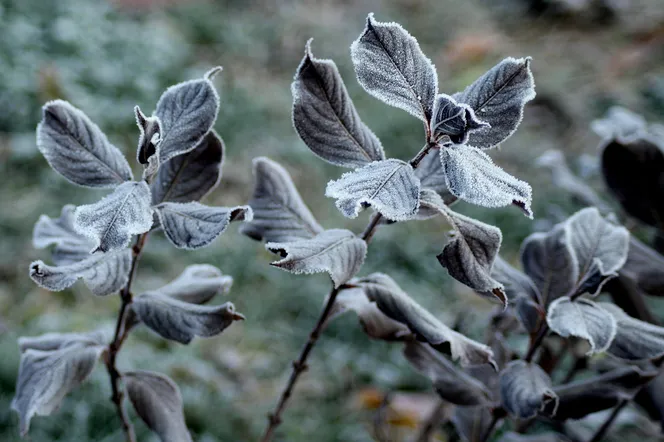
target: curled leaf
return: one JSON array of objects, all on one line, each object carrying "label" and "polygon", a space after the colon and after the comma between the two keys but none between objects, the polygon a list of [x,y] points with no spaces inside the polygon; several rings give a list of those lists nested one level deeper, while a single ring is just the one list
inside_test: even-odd
[{"label": "curled leaf", "polygon": [[89,238],[77,232],[74,228],[74,218],[75,206],[71,205],[66,205],[62,209],[59,219],[53,219],[45,215],[41,215],[33,230],[33,246],[36,248],[45,248],[54,245],[52,252],[53,261],[57,265],[66,265],[74,263],[90,257],[90,251],[94,246],[94,242]]},{"label": "curled leaf", "polygon": [[508,412],[518,418],[527,419],[535,416],[547,406],[552,406],[554,416],[558,401],[558,398],[552,388],[552,381],[543,369],[535,364],[518,360],[512,362],[501,372],[500,379],[501,403]]},{"label": "curled leaf", "polygon": [[158,117],[147,117],[141,110],[138,105],[134,107],[137,125],[140,133],[137,151],[137,161],[141,164],[148,165],[153,156],[158,153],[158,147],[160,143],[161,131],[161,124]]},{"label": "curled leaf", "polygon": [[448,136],[453,144],[466,144],[469,138],[471,132],[490,127],[488,123],[478,119],[475,115],[474,111],[467,105],[458,103],[454,98],[444,94],[439,94],[436,98],[433,110],[433,118],[431,122],[431,131],[435,139],[439,139],[444,136]]},{"label": "curled leaf", "polygon": [[156,290],[161,295],[170,297],[185,302],[196,304],[205,304],[217,295],[228,293],[233,283],[233,278],[227,275],[223,275],[219,269],[209,264],[195,264],[189,266],[175,279],[166,285]]},{"label": "curled leaf", "polygon": [[617,332],[607,352],[619,358],[634,361],[639,360],[654,359],[664,356],[664,327],[657,326],[631,317],[625,313],[622,309],[614,304],[608,303],[598,303],[599,306],[614,316],[617,323]]},{"label": "curled leaf", "polygon": [[100,331],[91,331],[93,332],[73,333],[48,333],[37,336],[26,337],[26,336],[19,337],[18,344],[20,352],[23,353],[28,350],[49,351],[53,351],[75,345],[93,346],[98,345],[103,345],[105,338],[104,333]]}]

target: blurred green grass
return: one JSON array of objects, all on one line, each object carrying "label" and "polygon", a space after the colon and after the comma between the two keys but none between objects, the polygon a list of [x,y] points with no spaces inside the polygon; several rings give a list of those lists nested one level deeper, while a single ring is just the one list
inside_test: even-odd
[{"label": "blurred green grass", "polygon": [[[48,254],[31,248],[31,227],[42,212],[55,217],[65,203],[82,204],[99,198],[103,194],[73,186],[50,170],[33,143],[41,103],[56,96],[69,99],[92,117],[129,158],[133,158],[137,134],[131,110],[136,103],[148,113],[166,85],[200,75],[213,65],[223,65],[224,71],[216,80],[222,104],[216,128],[227,144],[223,183],[206,201],[212,204],[245,203],[251,194],[251,159],[262,154],[282,163],[292,174],[308,204],[325,227],[346,226],[360,232],[369,215],[346,221],[323,194],[326,182],[342,173],[311,155],[293,131],[290,119],[290,83],[307,39],[314,36],[313,51],[320,58],[334,58],[364,121],[378,134],[390,156],[408,159],[422,146],[422,124],[400,110],[389,108],[363,92],[355,80],[348,47],[363,29],[367,12],[375,12],[378,19],[399,21],[417,38],[438,69],[442,92],[458,91],[503,57],[532,55],[539,99],[529,105],[521,128],[493,157],[504,169],[533,184],[535,218],[546,221],[553,203],[572,213],[575,204],[550,186],[547,173],[533,167],[533,160],[548,148],[563,149],[572,159],[583,153],[594,156],[598,141],[587,128],[612,103],[622,103],[655,118],[660,105],[646,89],[655,80],[664,78],[664,59],[661,47],[635,67],[614,73],[615,56],[644,48],[635,46],[637,31],[662,18],[655,0],[624,10],[617,24],[600,27],[527,17],[522,1],[405,0],[388,3],[372,1],[175,1],[170,7],[132,8],[129,0],[111,4],[85,0],[0,0],[0,106],[0,173],[2,177],[0,225],[0,320],[5,331],[0,337],[0,440],[18,440],[18,418],[9,410],[19,359],[16,337],[52,331],[83,330],[100,325],[111,326],[119,303],[117,297],[95,298],[80,284],[67,291],[53,294],[37,288],[26,275],[29,263]],[[210,247],[196,252],[177,251],[158,233],[152,236],[138,270],[137,291],[154,288],[176,276],[186,264],[209,262],[236,279],[228,298],[248,318],[214,339],[194,341],[189,347],[162,341],[141,328],[131,337],[119,360],[121,368],[137,367],[165,372],[176,380],[183,392],[187,421],[197,440],[256,440],[294,359],[319,311],[330,285],[325,276],[294,276],[268,266],[271,256],[257,243],[239,235],[235,226]],[[427,382],[403,363],[399,347],[367,340],[350,314],[331,325],[311,357],[310,370],[298,387],[278,436],[281,441],[370,441],[373,410],[358,409],[352,398],[364,387],[373,386],[388,391],[428,391]],[[451,325],[461,311],[467,316],[464,331],[479,338],[492,305],[452,281],[434,258],[444,244],[446,226],[439,220],[386,226],[378,233],[362,273],[388,272],[415,298]],[[105,372],[99,369],[91,381],[68,397],[54,417],[33,419],[31,441],[121,441]],[[457,210],[502,228],[504,256],[516,258],[520,242],[537,226],[514,208],[491,210],[459,204]],[[140,440],[155,440],[141,422],[136,419]]]}]

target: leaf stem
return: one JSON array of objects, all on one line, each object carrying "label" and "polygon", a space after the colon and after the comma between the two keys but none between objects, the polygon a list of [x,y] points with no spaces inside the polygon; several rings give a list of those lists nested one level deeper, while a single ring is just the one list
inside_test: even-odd
[{"label": "leaf stem", "polygon": [[548,334],[549,330],[548,324],[544,323],[541,327],[536,337],[531,341],[530,346],[524,358],[525,362],[531,362],[534,355],[536,351],[542,343],[547,334]]},{"label": "leaf stem", "polygon": [[604,436],[622,409],[629,403],[629,399],[622,399],[621,402],[616,405],[610,415],[598,429],[589,441],[590,442],[597,442],[603,439]]},{"label": "leaf stem", "polygon": [[435,431],[446,419],[446,410],[447,408],[445,402],[439,400],[439,402],[434,409],[422,427],[415,441],[418,442],[429,442]]},{"label": "leaf stem", "polygon": [[136,438],[134,430],[124,405],[124,392],[120,386],[120,380],[122,376],[116,366],[117,356],[128,332],[126,328],[126,321],[128,309],[132,301],[131,285],[133,281],[139,259],[148,236],[148,232],[138,236],[132,250],[132,260],[127,282],[124,287],[120,290],[119,295],[121,299],[121,304],[118,315],[113,339],[109,345],[107,350],[106,365],[110,380],[112,392],[111,400],[115,405],[125,433],[127,442],[136,442]]}]

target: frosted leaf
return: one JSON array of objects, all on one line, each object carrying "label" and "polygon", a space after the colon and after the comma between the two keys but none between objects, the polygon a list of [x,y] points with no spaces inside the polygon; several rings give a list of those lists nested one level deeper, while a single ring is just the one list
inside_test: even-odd
[{"label": "frosted leaf", "polygon": [[496,442],[571,442],[567,437],[560,433],[552,432],[546,432],[535,434],[522,434],[510,431],[502,434]]},{"label": "frosted leaf", "polygon": [[233,278],[227,275],[223,275],[219,269],[209,264],[196,264],[188,266],[176,279],[156,290],[161,295],[170,297],[185,302],[196,304],[205,304],[217,295],[226,294],[230,289],[233,282]]},{"label": "frosted leaf", "polygon": [[202,79],[192,80],[177,84],[168,88],[159,99],[154,114],[160,121],[162,130],[159,147],[160,162],[164,163],[174,157],[188,152],[194,149],[203,138],[211,129],[216,119],[219,107],[219,96],[208,77]]},{"label": "frosted leaf", "polygon": [[100,252],[90,255],[84,260],[61,266],[50,266],[39,260],[32,263],[30,267],[30,277],[39,286],[52,291],[61,291],[73,285],[81,277],[87,286],[95,295],[103,296],[113,293],[121,289],[127,282],[132,259],[132,251],[127,249],[105,253]]},{"label": "frosted leaf", "polygon": [[23,353],[28,350],[53,351],[75,345],[82,345],[87,346],[102,345],[106,337],[101,331],[91,331],[93,332],[73,333],[48,333],[37,336],[33,336],[27,337],[23,336],[18,339],[19,352]]},{"label": "frosted leaf", "polygon": [[91,345],[78,344],[52,351],[42,351],[29,349],[22,353],[20,363],[15,395],[10,406],[20,415],[20,435],[25,436],[28,432],[31,420],[34,415],[49,415],[58,408],[65,396],[72,390],[86,380],[93,370],[100,355],[106,347],[99,345]]},{"label": "frosted leaf", "polygon": [[132,309],[139,320],[152,330],[164,338],[187,344],[195,337],[210,337],[219,334],[235,321],[245,319],[242,315],[236,312],[233,304],[229,302],[214,306],[203,306],[189,303],[155,292],[146,292],[134,298]]},{"label": "frosted leaf", "polygon": [[623,107],[617,106],[612,106],[606,113],[604,117],[593,121],[590,126],[593,131],[599,136],[605,139],[623,138],[623,139],[645,134],[648,130],[648,126],[644,117]]},{"label": "frosted leaf", "polygon": [[439,153],[437,149],[431,149],[420,162],[418,166],[415,170],[415,174],[420,180],[421,186],[423,190],[430,189],[439,194],[443,200],[445,204],[450,205],[457,199],[449,190],[447,186],[445,173],[440,158]]},{"label": "frosted leaf", "polygon": [[90,238],[94,241],[92,252],[99,251],[107,252],[127,247],[132,235],[141,234],[150,230],[153,222],[150,189],[144,181],[138,182],[125,182],[117,187],[114,192],[94,204],[79,206],[75,212],[74,228],[79,232]]},{"label": "frosted leaf", "polygon": [[626,277],[636,285],[637,289],[650,296],[664,296],[664,256],[660,255],[658,252],[639,241],[634,237],[630,235],[630,240],[627,259],[620,271],[620,275]]},{"label": "frosted leaf", "polygon": [[599,306],[613,315],[617,323],[617,332],[610,346],[607,351],[612,355],[622,359],[633,361],[659,358],[664,355],[664,327],[657,326],[634,318],[628,315],[619,307],[614,304],[608,303],[598,303]]},{"label": "frosted leaf", "polygon": [[358,39],[351,45],[351,55],[359,83],[370,94],[389,105],[399,108],[428,123],[431,119],[434,102],[438,89],[438,81],[435,69],[431,62],[422,52],[416,39],[397,23],[378,22],[369,14],[365,29]]},{"label": "frosted leaf", "polygon": [[149,164],[152,157],[158,153],[162,130],[160,121],[158,117],[148,117],[144,115],[139,106],[135,106],[134,110],[137,124],[140,133],[139,138],[137,152],[137,160],[140,164],[147,165]]},{"label": "frosted leaf", "polygon": [[558,399],[552,387],[552,381],[544,370],[538,365],[519,360],[510,363],[500,373],[500,384],[501,402],[504,408],[512,415],[521,419],[527,419],[535,416],[546,407],[553,407],[555,416]]},{"label": "frosted leaf", "polygon": [[453,278],[482,294],[487,294],[496,298],[506,307],[508,301],[503,289],[503,285],[491,277],[491,269],[499,251],[502,240],[502,234],[499,228],[481,222],[457,213],[448,208],[444,208],[443,212],[455,229],[448,234],[448,241],[443,250],[437,257],[438,261],[449,273]]},{"label": "frosted leaf", "polygon": [[491,348],[472,340],[446,326],[411,298],[387,275],[380,273],[376,273],[353,281],[354,285],[358,285],[365,290],[367,296],[387,317],[404,324],[417,336],[439,350],[449,348],[452,358],[460,361],[462,365],[482,364],[487,363],[496,366]]},{"label": "frosted leaf", "polygon": [[241,206],[232,208],[224,207],[214,207],[206,206],[197,202],[181,203],[173,203],[165,202],[155,207],[162,227],[169,241],[178,248],[195,249],[207,246],[226,230],[231,221],[251,220],[253,215],[250,206]]},{"label": "frosted leaf", "polygon": [[152,201],[154,205],[164,202],[185,202],[198,201],[217,187],[221,178],[224,150],[223,140],[211,129],[192,151],[175,157],[160,166],[159,171],[151,185]]},{"label": "frosted leaf", "polygon": [[458,102],[468,104],[474,111],[477,118],[491,125],[473,132],[469,135],[469,144],[481,148],[490,148],[503,142],[514,133],[521,121],[525,104],[535,97],[535,86],[530,67],[531,57],[516,59],[510,57],[503,60],[480,77],[462,92],[452,95]]},{"label": "frosted leaf", "polygon": [[186,426],[180,390],[172,380],[163,374],[147,371],[129,371],[122,374],[122,380],[125,385],[128,397],[137,413],[150,429],[157,434],[162,442],[191,442],[192,439]]},{"label": "frosted leaf", "polygon": [[409,164],[400,160],[389,159],[374,162],[354,171],[345,173],[337,180],[329,181],[326,190],[326,196],[337,199],[337,206],[344,216],[351,218],[357,217],[364,203],[370,205],[377,211],[390,220],[397,221],[404,221],[414,217],[419,207],[420,182]]},{"label": "frosted leaf", "polygon": [[532,196],[532,189],[527,183],[512,176],[494,164],[490,157],[480,150],[470,146],[460,145],[447,146],[440,149],[440,156],[446,178],[446,182],[450,192],[458,198],[473,204],[485,207],[501,207],[513,204],[522,209],[528,218],[532,218],[532,212],[530,207]]},{"label": "frosted leaf", "polygon": [[617,276],[620,269],[626,261],[628,251],[630,234],[624,227],[616,225],[604,218],[595,207],[580,210],[566,221],[566,234],[565,241],[574,254],[578,267],[577,293],[587,292],[594,295],[598,293],[606,281]]},{"label": "frosted leaf", "polygon": [[552,301],[562,296],[571,295],[578,277],[578,265],[576,257],[565,242],[566,232],[564,225],[560,224],[547,233],[536,232],[527,237],[522,244],[521,251],[521,260],[524,271],[533,281],[540,291],[545,306]]},{"label": "frosted leaf", "polygon": [[333,229],[322,232],[313,238],[286,243],[267,243],[266,248],[274,253],[280,254],[283,259],[270,264],[296,274],[307,274],[327,272],[330,276],[336,288],[350,280],[360,269],[365,259],[367,247],[365,242],[350,231],[343,229]]},{"label": "frosted leaf", "polygon": [[308,40],[305,50],[305,55],[297,70],[291,89],[293,97],[293,124],[300,137],[311,150],[322,159],[338,166],[351,167],[358,167],[376,160],[381,160],[385,158],[382,146],[378,138],[360,119],[335,64],[332,60],[315,59],[311,51],[311,40]]},{"label": "frosted leaf", "polygon": [[84,113],[67,102],[62,100],[55,100],[45,104],[42,110],[42,119],[37,128],[37,146],[52,168],[72,183],[88,187],[114,187],[121,183],[132,179],[132,171],[127,161],[120,151],[108,141],[106,136]]},{"label": "frosted leaf", "polygon": [[451,96],[444,94],[439,94],[436,98],[433,109],[433,117],[430,125],[433,136],[437,140],[446,135],[455,144],[465,144],[468,140],[470,133],[477,130],[490,127],[489,124],[477,118],[472,108],[464,104],[460,104]]},{"label": "frosted leaf", "polygon": [[89,238],[77,232],[74,228],[74,216],[75,206],[71,205],[65,205],[62,209],[59,219],[53,219],[45,215],[41,215],[33,230],[33,246],[40,249],[54,245],[52,252],[53,261],[57,265],[66,265],[74,263],[90,257],[90,251],[94,246],[94,242]]},{"label": "frosted leaf", "polygon": [[608,312],[592,301],[581,299],[573,301],[568,297],[561,297],[552,302],[548,309],[547,322],[551,330],[563,337],[573,336],[584,339],[590,344],[590,349],[587,354],[588,355],[606,351],[615,336],[617,329],[616,319]]},{"label": "frosted leaf", "polygon": [[248,204],[253,210],[254,216],[253,221],[241,225],[240,232],[256,240],[270,242],[289,242],[311,238],[324,231],[302,200],[288,172],[277,163],[264,157],[254,158],[253,165],[253,172],[255,180],[254,194]]},{"label": "frosted leaf", "polygon": [[420,372],[432,381],[434,389],[442,399],[453,404],[463,406],[486,405],[490,399],[490,393],[484,385],[476,379],[462,371],[440,354],[434,350],[427,344],[415,342],[405,343],[404,354],[407,360]]}]

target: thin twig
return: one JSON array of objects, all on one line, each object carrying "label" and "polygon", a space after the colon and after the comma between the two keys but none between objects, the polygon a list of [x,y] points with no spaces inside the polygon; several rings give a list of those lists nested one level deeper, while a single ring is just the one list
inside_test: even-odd
[{"label": "thin twig", "polygon": [[434,409],[422,427],[419,434],[415,440],[417,442],[429,442],[435,430],[441,426],[445,419],[446,405],[444,401],[439,401],[439,402]]},{"label": "thin twig", "polygon": [[548,324],[544,323],[540,329],[537,335],[534,340],[532,340],[529,348],[524,358],[525,362],[531,362],[534,355],[548,333],[549,329]]},{"label": "thin twig", "polygon": [[623,408],[629,403],[629,399],[622,399],[620,403],[616,405],[610,415],[598,429],[593,436],[588,442],[597,442],[603,439],[604,436],[608,430],[615,419]]},{"label": "thin twig", "polygon": [[479,440],[480,442],[484,442],[488,440],[491,436],[497,424],[501,418],[502,417],[498,414],[494,413],[492,417],[492,419],[488,427],[487,428],[484,432]]}]

